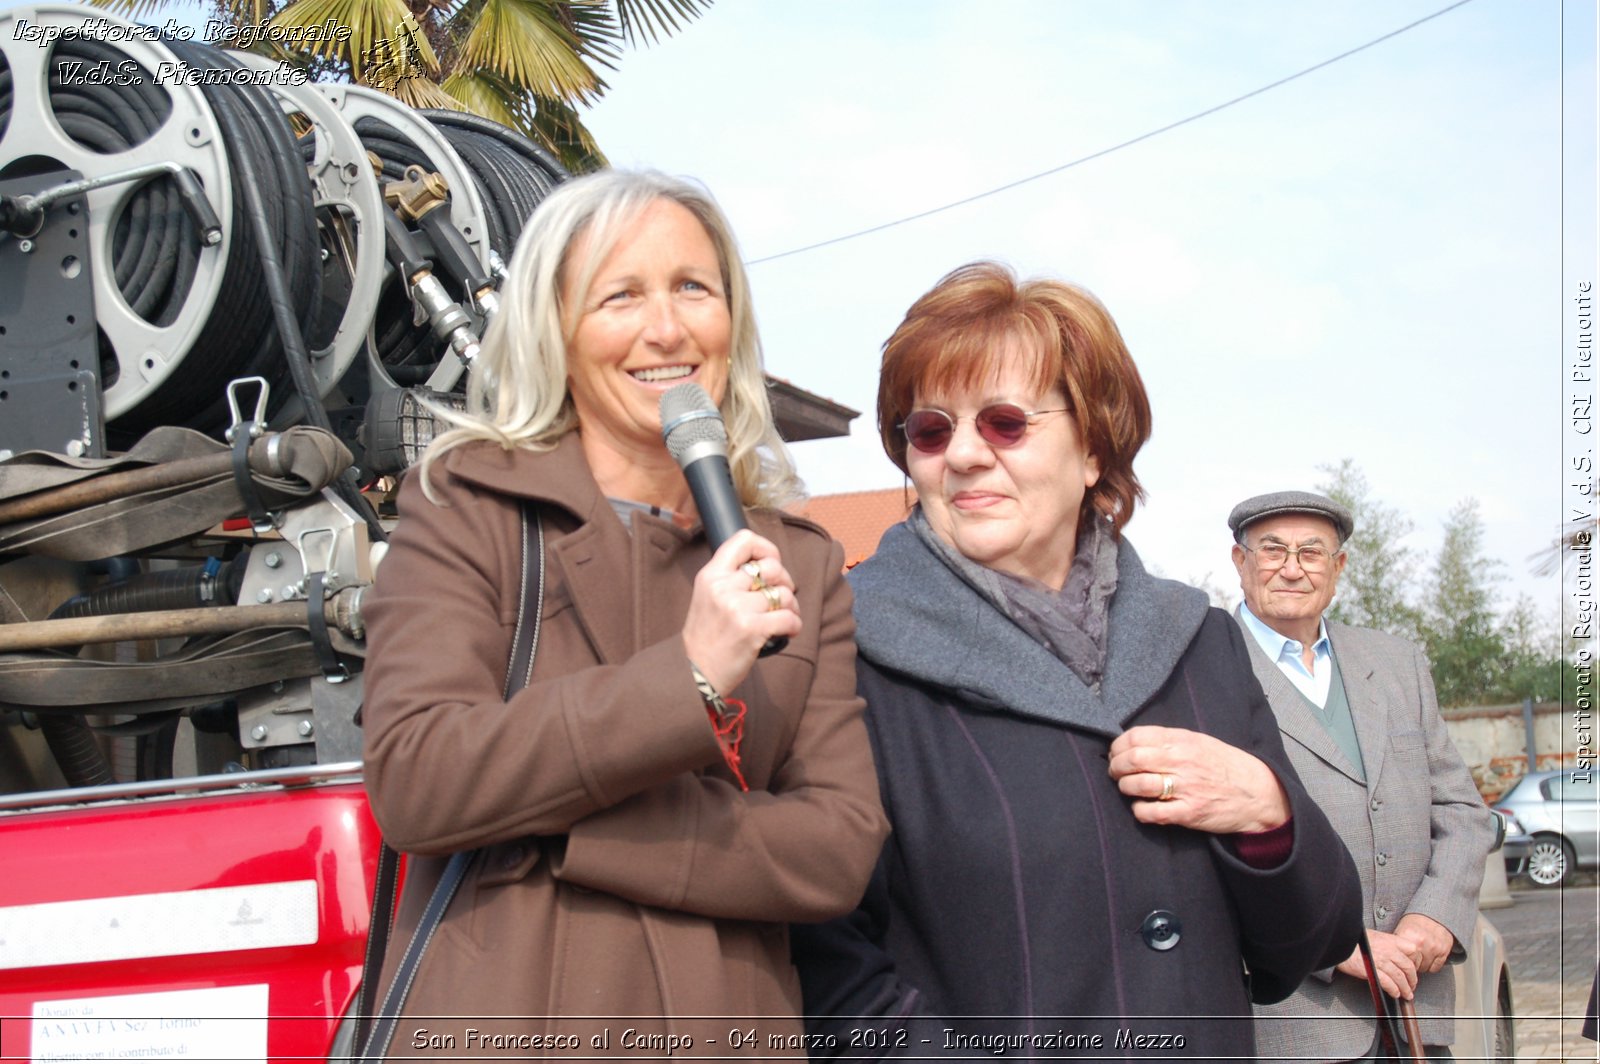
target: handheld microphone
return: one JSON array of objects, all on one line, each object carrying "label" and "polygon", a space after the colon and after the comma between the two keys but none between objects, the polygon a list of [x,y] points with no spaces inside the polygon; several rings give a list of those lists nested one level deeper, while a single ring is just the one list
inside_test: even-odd
[{"label": "handheld microphone", "polygon": [[[659,406],[663,437],[670,455],[683,470],[713,553],[739,530],[748,527],[729,468],[727,431],[720,412],[708,393],[697,383],[685,382],[666,391],[661,397]],[[761,648],[760,656],[771,655],[787,645],[787,637],[774,637]]]}]

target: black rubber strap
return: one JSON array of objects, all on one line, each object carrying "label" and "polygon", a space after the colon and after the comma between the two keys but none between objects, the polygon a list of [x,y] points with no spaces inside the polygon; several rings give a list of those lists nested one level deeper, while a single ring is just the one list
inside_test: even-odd
[{"label": "black rubber strap", "polygon": [[274,527],[273,522],[256,489],[249,464],[249,452],[252,442],[251,430],[255,422],[240,422],[234,426],[234,437],[232,447],[232,472],[236,487],[255,531],[262,532]]},{"label": "black rubber strap", "polygon": [[349,679],[349,671],[339,658],[332,644],[329,627],[325,615],[325,572],[307,574],[306,582],[308,629],[313,649],[325,679],[331,682],[342,682]]}]

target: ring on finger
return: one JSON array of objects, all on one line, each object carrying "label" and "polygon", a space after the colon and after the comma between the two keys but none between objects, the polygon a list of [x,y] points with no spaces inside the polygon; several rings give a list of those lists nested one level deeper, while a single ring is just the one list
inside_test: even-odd
[{"label": "ring on finger", "polygon": [[1175,780],[1173,776],[1169,774],[1161,774],[1162,786],[1160,793],[1157,800],[1163,802],[1172,800],[1175,796]]},{"label": "ring on finger", "polygon": [[763,584],[759,590],[765,595],[768,605],[768,612],[776,611],[782,607],[782,601],[780,593],[776,588]]},{"label": "ring on finger", "polygon": [[750,591],[760,591],[765,590],[767,586],[763,578],[759,564],[752,559],[741,566],[741,571],[751,579]]}]

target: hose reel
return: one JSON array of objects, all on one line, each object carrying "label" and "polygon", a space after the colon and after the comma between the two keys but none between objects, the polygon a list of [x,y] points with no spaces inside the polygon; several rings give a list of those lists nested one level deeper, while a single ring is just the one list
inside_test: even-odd
[{"label": "hose reel", "polygon": [[[70,180],[70,174],[92,177],[129,171],[151,163],[174,162],[196,175],[218,217],[230,218],[234,208],[229,159],[220,148],[222,133],[198,88],[153,85],[154,72],[175,58],[161,43],[134,38],[111,45],[89,40],[58,39],[48,47],[18,37],[19,20],[53,34],[82,28],[87,12],[78,6],[48,5],[0,12],[0,46],[10,82],[0,94],[4,131],[0,138],[0,176],[8,193],[20,183],[38,190]],[[67,226],[83,244],[80,267],[91,282],[98,357],[105,418],[120,418],[159,392],[205,333],[209,309],[218,302],[233,241],[232,227],[224,227],[220,243],[208,248],[178,203],[172,180],[159,178],[101,185],[64,209],[87,223]],[[26,304],[21,286],[7,283],[0,308],[9,347],[38,325],[30,319],[45,309],[34,304],[44,284],[30,286]],[[66,263],[27,262],[26,238],[15,238],[0,246],[0,276],[72,270]],[[62,73],[110,63],[142,82],[125,86],[64,86]]]},{"label": "hose reel", "polygon": [[[218,438],[229,425],[229,382],[260,377],[264,397],[252,425],[277,433],[333,430],[360,459],[360,440],[391,441],[396,467],[414,459],[426,432],[413,394],[396,388],[424,384],[456,406],[470,342],[496,308],[496,287],[526,216],[565,175],[554,160],[513,131],[471,116],[413,110],[370,89],[299,82],[260,58],[166,36],[90,7],[43,4],[0,12],[0,462],[25,449],[91,460],[178,425]],[[332,665],[360,662],[359,602],[382,531],[346,470],[313,498],[285,506],[275,530],[233,539],[210,532],[116,547],[88,535],[84,551],[119,553],[132,582],[95,585],[86,553],[73,555],[89,597],[71,637],[54,635],[68,618],[0,625],[14,647],[67,656],[59,677],[22,701],[69,721],[140,704],[133,714],[252,718],[244,747],[257,756],[305,739],[299,724],[281,739],[274,728],[298,698],[323,736],[326,692],[340,689]],[[143,679],[132,685],[74,647],[133,641],[182,643],[131,665]],[[190,603],[152,610],[154,585],[191,583],[230,629],[199,628]],[[243,579],[218,583],[208,568],[167,578],[161,566],[196,562],[244,571]],[[269,679],[314,692],[253,702]],[[308,659],[302,626],[324,630]],[[296,631],[254,632],[294,616]]]},{"label": "hose reel", "polygon": [[[320,255],[324,263],[323,306],[307,340],[319,397],[328,397],[362,352],[377,306],[385,270],[381,214],[384,198],[362,143],[320,85],[291,83],[283,75],[288,69],[253,53],[230,53],[246,68],[280,75],[267,86],[298,133],[297,138],[312,186],[321,242]],[[279,415],[279,424],[293,421],[299,398],[288,403],[289,417]]]},{"label": "hose reel", "polygon": [[[31,447],[101,454],[100,417],[112,446],[122,447],[156,424],[180,424],[218,436],[227,423],[223,394],[227,380],[261,375],[273,386],[272,425],[329,424],[324,407],[344,412],[339,435],[355,441],[364,404],[378,391],[421,384],[441,393],[459,388],[476,339],[493,310],[503,266],[527,213],[566,175],[554,160],[518,133],[470,115],[417,111],[364,87],[306,83],[264,59],[176,39],[93,9],[47,3],[0,14],[0,227],[0,279],[29,278],[0,297],[0,365],[11,371],[0,385],[0,453]],[[419,261],[442,283],[430,289],[396,273],[383,184],[406,181],[413,166],[441,184],[447,209],[403,220]],[[60,197],[41,213],[49,230],[40,240],[22,236],[18,205],[83,180],[81,202]],[[48,415],[66,426],[44,428],[33,397],[47,393],[65,410]],[[256,188],[269,224],[264,245],[245,206]],[[53,331],[38,328],[42,310],[65,324]],[[275,287],[266,260],[276,256],[283,278]],[[28,420],[28,432],[3,427],[8,420]],[[196,203],[220,221],[208,227]],[[304,352],[283,338],[286,323]],[[51,255],[25,258],[49,242]],[[88,294],[72,296],[72,280]]]},{"label": "hose reel", "polygon": [[[324,90],[337,104],[366,148],[380,163],[384,183],[404,181],[411,166],[440,175],[449,191],[449,219],[481,270],[490,270],[489,222],[480,189],[465,163],[440,130],[417,112],[386,95],[362,86],[324,86]],[[405,280],[397,277],[384,291],[374,330],[375,354],[368,366],[375,381],[392,388],[425,383],[432,390],[451,391],[463,377],[466,363],[448,353],[448,343],[432,333],[425,324],[407,315],[408,297]],[[481,321],[475,323],[481,336]]]}]

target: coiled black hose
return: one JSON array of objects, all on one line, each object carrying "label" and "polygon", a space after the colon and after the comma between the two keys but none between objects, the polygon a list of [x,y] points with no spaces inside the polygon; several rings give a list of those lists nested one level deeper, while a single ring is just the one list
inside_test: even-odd
[{"label": "coiled black hose", "polygon": [[0,51],[0,137],[3,137],[9,124],[13,98],[12,76],[7,59],[4,54]]},{"label": "coiled black hose", "polygon": [[[228,151],[235,196],[235,247],[248,246],[253,257],[250,279],[259,282],[257,298],[265,319],[259,352],[275,365],[267,380],[281,383],[286,369],[308,407],[321,407],[310,372],[302,379],[290,354],[313,320],[321,279],[312,186],[284,116],[269,91],[249,84],[210,85],[202,81],[201,91],[220,128]],[[240,65],[220,50],[206,45],[167,40],[166,45],[188,66],[197,70],[236,70]]]},{"label": "coiled black hose", "polygon": [[[316,394],[314,383],[307,388],[284,355],[284,310],[295,334],[303,334],[317,315],[322,275],[311,184],[282,111],[268,90],[252,84],[206,84],[203,78],[199,90],[222,130],[222,145],[228,157],[233,198],[232,218],[227,221],[232,238],[220,290],[200,335],[180,367],[165,383],[118,421],[118,427],[139,431],[161,424],[182,424],[217,434],[229,421],[224,388],[235,377],[258,375],[268,380],[279,403],[288,397],[285,385],[293,381],[296,392]],[[237,69],[238,64],[218,48],[168,39],[163,42],[186,64],[197,69]],[[276,293],[263,257],[280,259],[286,291]],[[248,207],[253,198],[262,204],[266,226],[254,224]]]},{"label": "coiled black hose", "polygon": [[[426,324],[414,325],[409,298],[401,281],[395,276],[385,283],[374,318],[373,335],[379,358],[388,374],[400,385],[425,382],[448,349],[445,342],[435,337]],[[433,167],[424,151],[393,126],[371,116],[358,119],[352,126],[363,146],[380,161],[382,182],[403,180],[406,168],[415,165],[431,171]],[[464,294],[456,292],[458,300]]]},{"label": "coiled black hose", "polygon": [[[113,231],[113,275],[124,299],[135,313],[150,323],[165,326],[177,319],[193,281],[200,243],[188,214],[182,210],[176,185],[167,175],[146,182],[127,197]],[[171,100],[139,63],[137,82],[113,87],[68,80],[75,66],[127,62],[126,55],[109,45],[89,39],[57,41],[52,52],[47,97],[52,112],[66,136],[82,146],[101,155],[127,151],[146,141],[168,120],[172,111]],[[8,125],[13,101],[13,85],[9,67],[0,62],[0,128]],[[115,354],[107,349],[101,352],[108,385],[116,378]]]},{"label": "coiled black hose", "polygon": [[483,192],[491,233],[491,247],[508,260],[526,220],[549,192],[570,176],[553,155],[522,134],[476,115],[456,111],[424,109],[417,112],[439,128],[470,170]]},{"label": "coiled black hose", "polygon": [[[279,403],[286,399],[287,368],[278,352],[255,233],[242,223],[242,159],[261,159],[262,192],[270,204],[272,243],[282,248],[296,320],[306,325],[317,306],[321,274],[310,185],[304,167],[286,163],[293,145],[286,121],[267,91],[253,85],[201,85],[199,90],[214,113],[223,108],[247,115],[242,134],[222,139],[230,162],[234,211],[227,223],[233,235],[219,290],[183,365],[109,427],[110,442],[121,446],[155,425],[178,424],[217,434],[229,423],[224,388],[236,376],[261,375],[273,385]],[[172,98],[150,73],[113,44],[78,38],[54,42],[49,64],[48,107],[65,134],[83,147],[103,155],[127,152],[148,141],[173,115]],[[157,326],[172,325],[186,309],[203,248],[171,178],[164,175],[145,182],[122,200],[111,235],[111,270],[123,298],[135,313]],[[200,67],[233,65],[217,48],[166,41],[189,64]],[[117,86],[95,85],[73,75],[75,68],[105,63],[122,73],[134,61],[138,77],[119,77]],[[103,385],[114,386],[123,367],[102,332],[100,358]],[[0,74],[0,121],[9,121],[15,87],[9,69]]]},{"label": "coiled black hose", "polygon": [[[243,149],[229,156],[236,190],[235,215],[243,219],[239,230],[252,236],[272,328],[264,334],[263,349],[280,375],[285,368],[301,401],[302,417],[313,426],[331,431],[331,423],[323,406],[304,336],[318,315],[322,274],[312,186],[289,124],[270,93],[252,84],[205,86],[221,91],[206,97],[227,144]],[[375,542],[387,539],[376,512],[361,493],[353,470],[346,470],[330,487],[363,518]],[[240,70],[242,65],[222,51],[207,45],[167,40],[168,47],[184,62],[198,69]],[[293,238],[281,251],[275,240],[282,230]],[[310,287],[310,302],[296,298]],[[308,274],[314,284],[296,286]]]},{"label": "coiled black hose", "polygon": [[[508,260],[528,216],[555,186],[570,176],[550,153],[518,132],[477,116],[453,111],[419,109],[417,113],[431,122],[459,155],[483,202],[489,247]],[[392,379],[401,386],[424,383],[447,349],[425,326],[413,326],[404,293],[393,283],[383,292],[375,319],[374,335],[380,358]],[[353,126],[364,147],[380,160],[384,180],[402,180],[407,166],[433,167],[424,151],[399,130],[375,117],[358,119]]]}]

